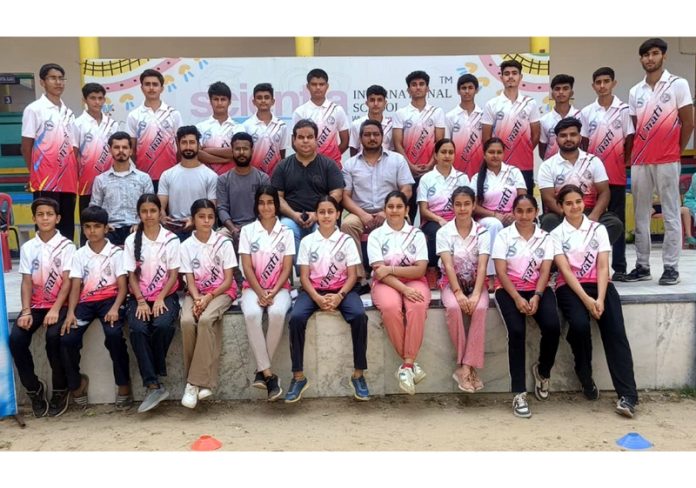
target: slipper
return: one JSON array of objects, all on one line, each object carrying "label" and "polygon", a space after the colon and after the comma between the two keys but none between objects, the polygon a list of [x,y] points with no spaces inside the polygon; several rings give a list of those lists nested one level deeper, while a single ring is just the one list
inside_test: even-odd
[{"label": "slipper", "polygon": [[80,377],[84,380],[85,384],[82,395],[81,396],[77,396],[73,394],[73,398],[76,405],[83,407],[83,408],[87,406],[88,402],[88,393],[89,379],[87,375],[81,373]]}]

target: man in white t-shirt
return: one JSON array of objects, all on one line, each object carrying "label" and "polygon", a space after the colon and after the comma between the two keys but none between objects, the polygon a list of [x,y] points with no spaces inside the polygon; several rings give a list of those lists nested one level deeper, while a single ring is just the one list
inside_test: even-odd
[{"label": "man in white t-shirt", "polygon": [[230,142],[233,134],[237,132],[240,128],[229,115],[229,109],[231,101],[231,91],[228,85],[219,81],[209,85],[208,93],[212,114],[209,118],[196,124],[197,128],[201,135],[201,147],[198,155],[198,159],[217,174],[222,175],[234,167],[232,160],[232,151]]},{"label": "man in white t-shirt", "polygon": [[385,150],[393,150],[392,137],[392,118],[383,114],[387,104],[387,92],[385,88],[380,85],[372,85],[366,89],[366,99],[365,104],[368,110],[367,115],[354,120],[351,124],[349,146],[351,158],[359,152],[362,147],[361,143],[360,128],[363,122],[367,120],[375,120],[381,123],[383,136],[382,139],[382,145]]},{"label": "man in white t-shirt", "polygon": [[554,130],[557,123],[561,120],[567,117],[573,117],[578,118],[580,111],[570,103],[573,97],[574,77],[566,74],[560,74],[553,77],[551,81],[551,96],[555,103],[553,109],[541,117],[540,123],[541,129],[538,149],[540,158],[545,160],[558,153],[558,146]]},{"label": "man in white t-shirt", "polygon": [[162,223],[164,227],[173,232],[183,241],[189,237],[193,229],[193,223],[190,208],[194,201],[205,197],[216,204],[216,196],[217,174],[199,161],[197,156],[200,148],[200,134],[195,126],[183,126],[178,129],[176,135],[178,148],[181,155],[181,160],[178,164],[162,173],[157,193],[162,205]]}]

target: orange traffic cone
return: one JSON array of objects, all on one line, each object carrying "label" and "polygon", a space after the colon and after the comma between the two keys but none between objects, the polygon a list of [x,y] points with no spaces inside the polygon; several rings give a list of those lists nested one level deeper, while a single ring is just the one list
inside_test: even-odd
[{"label": "orange traffic cone", "polygon": [[213,437],[209,435],[201,435],[192,445],[191,449],[195,451],[210,451],[219,449],[223,445],[220,441]]}]

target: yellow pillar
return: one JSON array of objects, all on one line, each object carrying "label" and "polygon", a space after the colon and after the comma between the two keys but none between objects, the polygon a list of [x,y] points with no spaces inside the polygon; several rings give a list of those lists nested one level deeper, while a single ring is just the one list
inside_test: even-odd
[{"label": "yellow pillar", "polygon": [[95,59],[100,57],[99,48],[99,37],[80,37],[79,40],[80,62],[80,69],[81,85],[84,85],[84,67],[86,59]]},{"label": "yellow pillar", "polygon": [[536,54],[550,54],[550,37],[530,37],[530,52]]},{"label": "yellow pillar", "polygon": [[301,57],[314,57],[314,37],[295,37],[295,46],[296,56]]}]

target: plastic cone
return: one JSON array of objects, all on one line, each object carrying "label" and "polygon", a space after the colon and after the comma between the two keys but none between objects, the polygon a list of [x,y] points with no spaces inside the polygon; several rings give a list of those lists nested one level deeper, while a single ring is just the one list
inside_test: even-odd
[{"label": "plastic cone", "polygon": [[191,449],[195,451],[210,451],[219,449],[223,445],[220,441],[213,437],[209,435],[201,435],[192,445]]},{"label": "plastic cone", "polygon": [[636,432],[630,432],[616,441],[617,445],[623,448],[633,450],[638,450],[649,449],[654,445],[649,441]]}]

